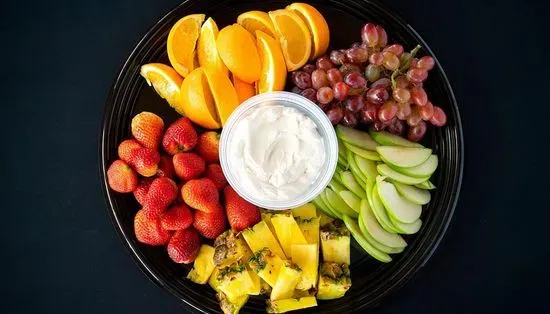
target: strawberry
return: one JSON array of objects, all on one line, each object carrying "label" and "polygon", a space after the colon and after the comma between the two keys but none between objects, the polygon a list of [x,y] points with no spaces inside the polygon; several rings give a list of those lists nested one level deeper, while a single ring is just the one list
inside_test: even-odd
[{"label": "strawberry", "polygon": [[210,239],[215,239],[222,233],[226,230],[226,215],[224,210],[221,205],[213,206],[210,213],[200,211],[196,211],[194,220],[193,225],[198,232],[204,237]]},{"label": "strawberry", "polygon": [[178,153],[173,156],[173,163],[176,174],[178,177],[184,180],[189,180],[199,178],[205,169],[205,163],[199,156],[194,153]]},{"label": "strawberry", "polygon": [[261,220],[261,216],[258,207],[248,202],[237,194],[231,186],[227,186],[224,190],[225,206],[228,220],[231,227],[236,231],[241,231],[247,228],[252,226],[257,223]]},{"label": "strawberry", "polygon": [[210,131],[202,134],[199,137],[197,145],[197,151],[200,156],[208,163],[215,162],[219,162],[219,145],[220,135],[216,132]]},{"label": "strawberry", "polygon": [[163,153],[160,157],[160,161],[158,165],[157,175],[161,177],[175,178],[175,172],[172,157],[164,154]]},{"label": "strawberry", "polygon": [[220,192],[221,191],[222,191],[228,183],[223,173],[221,166],[218,164],[211,164],[206,167],[206,168],[204,176],[212,180]]},{"label": "strawberry", "polygon": [[136,214],[134,220],[134,230],[137,240],[142,243],[151,245],[156,246],[164,245],[168,243],[172,234],[168,231],[163,229],[160,223],[160,219],[156,218],[152,219],[148,218],[144,211],[145,210],[139,210]]},{"label": "strawberry", "polygon": [[169,255],[172,260],[177,263],[181,263],[188,264],[192,263],[195,259],[199,252],[200,246],[200,240],[199,233],[193,228],[191,227],[186,229],[176,231],[172,236],[168,244],[167,249]]},{"label": "strawberry", "polygon": [[172,205],[166,212],[162,214],[161,219],[161,226],[166,230],[179,230],[184,229],[190,226],[193,222],[193,214],[187,205],[183,204],[179,204],[175,205]]},{"label": "strawberry", "polygon": [[192,150],[197,143],[197,134],[194,128],[190,119],[186,117],[182,117],[170,125],[167,129],[162,140],[162,143],[165,151],[171,155]]},{"label": "strawberry", "polygon": [[164,212],[165,212],[169,205],[176,199],[178,192],[177,186],[174,181],[168,178],[162,177],[158,177],[160,178],[155,178],[151,185],[143,206],[143,209],[146,214],[148,218],[155,218]]},{"label": "strawberry", "polygon": [[201,211],[207,212],[211,212],[212,209],[219,204],[219,193],[217,189],[215,184],[211,180],[206,178],[191,180],[184,184],[181,190],[182,197],[186,204],[195,209]]},{"label": "strawberry", "polygon": [[147,194],[152,183],[154,179],[155,178],[142,178],[139,183],[135,190],[133,192],[134,196],[140,205],[144,205]]},{"label": "strawberry", "polygon": [[153,113],[144,111],[138,114],[132,119],[131,124],[131,132],[135,139],[142,145],[147,148],[153,149],[157,149],[161,141],[164,128],[164,122],[160,117]]},{"label": "strawberry", "polygon": [[133,139],[127,139],[129,140],[125,140],[119,144],[118,149],[118,154],[119,158],[127,163],[131,164],[131,161],[130,161],[136,152],[138,150],[142,148],[143,147],[137,140]]},{"label": "strawberry", "polygon": [[136,173],[128,164],[121,160],[115,160],[109,167],[107,171],[107,175],[108,183],[111,189],[118,192],[123,193],[130,193],[137,187],[138,183],[138,177]]},{"label": "strawberry", "polygon": [[132,155],[130,157],[129,163],[136,171],[136,172],[145,177],[149,177],[153,176],[157,173],[158,167],[160,160],[160,154],[155,150],[148,148],[139,148],[141,149],[134,150]]}]

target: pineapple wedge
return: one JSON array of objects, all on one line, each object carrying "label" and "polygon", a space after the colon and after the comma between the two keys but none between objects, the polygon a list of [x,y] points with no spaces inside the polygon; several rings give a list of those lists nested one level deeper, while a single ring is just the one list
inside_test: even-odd
[{"label": "pineapple wedge", "polygon": [[317,298],[321,300],[327,300],[341,298],[351,286],[351,280],[349,268],[348,264],[344,264],[329,262],[323,262],[320,268],[318,287]]},{"label": "pineapple wedge", "polygon": [[239,261],[247,262],[252,255],[252,251],[248,247],[245,241],[239,234],[232,230],[228,230],[220,235],[216,239],[214,243],[215,252],[214,257],[214,264],[217,266],[226,266]]},{"label": "pineapple wedge", "polygon": [[199,253],[194,262],[192,270],[188,273],[187,278],[196,283],[201,284],[206,284],[208,281],[215,267],[214,262],[214,255],[215,249],[211,246],[204,244],[200,247]]},{"label": "pineapple wedge", "polygon": [[277,281],[281,267],[284,265],[284,261],[278,256],[274,254],[267,248],[263,248],[255,253],[253,257],[250,259],[249,264],[250,268],[258,274],[258,276],[264,280],[272,287],[274,287]]},{"label": "pineapple wedge", "polygon": [[217,292],[219,292],[220,281],[218,277],[220,270],[220,268],[219,267],[215,267],[208,281],[208,282],[212,289],[213,289]]},{"label": "pineapple wedge", "polygon": [[308,203],[301,206],[291,209],[292,215],[295,217],[299,217],[303,219],[317,218],[317,211],[316,206],[312,203]]},{"label": "pineapple wedge", "polygon": [[275,229],[276,235],[286,256],[288,257],[292,257],[291,252],[291,244],[309,244],[306,240],[294,218],[291,214],[287,213],[285,214],[276,214],[271,217],[271,221]]},{"label": "pineapple wedge", "polygon": [[270,230],[266,222],[262,221],[252,227],[242,231],[242,235],[246,241],[248,245],[253,252],[256,252],[266,247],[274,254],[284,259],[286,256],[274,235]]},{"label": "pineapple wedge", "polygon": [[348,265],[350,264],[350,235],[349,231],[345,226],[341,220],[335,220],[321,227],[320,233],[321,245],[323,256],[323,260],[327,262],[344,263]]},{"label": "pineapple wedge", "polygon": [[245,305],[249,298],[249,296],[248,295],[244,295],[239,297],[235,300],[229,300],[225,294],[220,291],[216,293],[216,297],[220,303],[220,307],[223,313],[226,314],[238,314],[241,308]]},{"label": "pineapple wedge", "polygon": [[284,313],[290,311],[298,310],[317,306],[317,302],[315,296],[310,296],[304,297],[298,299],[292,298],[272,301],[267,299],[267,307],[266,309],[267,313]]},{"label": "pineapple wedge", "polygon": [[271,222],[271,218],[275,213],[276,215],[277,211],[267,210],[263,209],[261,212],[261,220],[266,222],[266,223],[273,235],[275,235],[275,230]]},{"label": "pineapple wedge", "polygon": [[302,271],[298,265],[287,260],[281,268],[278,276],[277,281],[273,287],[270,297],[271,300],[277,300],[291,298],[296,286],[301,279]]},{"label": "pineapple wedge", "polygon": [[317,283],[319,262],[319,248],[317,244],[309,244],[305,245],[292,245],[292,258],[293,262],[297,264],[302,270],[302,274],[301,278],[296,287],[297,290],[308,290],[316,287]]},{"label": "pineapple wedge", "polygon": [[298,225],[304,237],[309,244],[319,244],[319,239],[320,217],[316,217],[312,218],[297,218]]},{"label": "pineapple wedge", "polygon": [[251,289],[248,293],[250,295],[260,295],[261,293],[261,279],[256,272],[252,270],[247,266],[247,270],[251,279],[252,279],[253,285]]},{"label": "pineapple wedge", "polygon": [[227,297],[231,301],[237,300],[237,298],[243,295],[248,294],[254,290],[254,283],[245,265],[241,262],[237,262],[227,266],[220,268],[219,272],[217,277],[220,282],[219,286],[219,290],[223,292]]}]

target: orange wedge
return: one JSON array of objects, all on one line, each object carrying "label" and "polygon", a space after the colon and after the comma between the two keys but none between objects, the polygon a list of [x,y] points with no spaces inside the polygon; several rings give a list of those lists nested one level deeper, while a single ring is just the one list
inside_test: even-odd
[{"label": "orange wedge", "polygon": [[216,45],[216,39],[218,35],[219,31],[217,26],[215,22],[212,18],[208,18],[204,23],[201,28],[200,36],[198,40],[197,46],[197,50],[198,58],[200,66],[209,67],[216,67],[220,71],[226,75],[228,74],[227,68],[223,63],[219,56],[218,51]]},{"label": "orange wedge", "polygon": [[248,11],[239,15],[236,22],[242,26],[252,34],[255,35],[257,30],[259,30],[269,35],[270,36],[275,37],[275,30],[272,22],[269,16],[266,12],[260,11]]},{"label": "orange wedge", "polygon": [[330,34],[328,25],[322,14],[314,7],[305,3],[294,3],[286,7],[287,10],[291,10],[299,15],[307,25],[313,39],[313,49],[310,58],[312,60],[324,54],[329,46]]},{"label": "orange wedge", "polygon": [[256,94],[256,89],[254,85],[255,84],[250,84],[245,82],[241,80],[237,77],[233,75],[232,74],[232,79],[234,87],[237,93],[239,103],[241,103],[248,99]]},{"label": "orange wedge", "polygon": [[167,101],[169,105],[177,110],[177,108],[181,108],[182,103],[180,89],[183,79],[173,68],[167,65],[159,63],[150,63],[142,66],[140,72],[141,76],[144,77],[148,85],[153,87],[159,96]]},{"label": "orange wedge", "polygon": [[281,10],[271,11],[269,13],[271,19],[274,25],[283,53],[288,71],[293,71],[303,66],[308,60],[311,54],[311,36],[307,26],[303,20],[294,11],[282,9]]},{"label": "orange wedge", "polygon": [[261,65],[257,49],[252,35],[238,23],[224,27],[219,33],[216,42],[219,55],[224,63],[231,72],[242,80],[248,83],[253,83],[260,78]]},{"label": "orange wedge", "polygon": [[284,57],[279,44],[274,38],[261,31],[257,31],[256,33],[258,52],[259,50],[260,57],[262,64],[262,68],[260,80],[258,82],[258,92],[261,93],[284,90],[287,74],[287,70]]},{"label": "orange wedge", "polygon": [[238,106],[240,104],[238,98],[237,93],[228,76],[215,67],[207,67],[204,71],[217,108],[217,112],[223,127],[230,115]]},{"label": "orange wedge", "polygon": [[219,129],[221,125],[218,117],[214,100],[209,88],[206,76],[202,67],[199,67],[191,72],[183,81],[181,86],[182,106],[182,110],[177,112],[188,117],[195,123],[207,129]]},{"label": "orange wedge", "polygon": [[171,29],[168,35],[167,42],[167,51],[170,62],[173,68],[183,77],[187,76],[194,68],[194,54],[197,40],[199,36],[201,25],[204,20],[205,16],[204,14],[193,14],[184,17],[176,22]]}]

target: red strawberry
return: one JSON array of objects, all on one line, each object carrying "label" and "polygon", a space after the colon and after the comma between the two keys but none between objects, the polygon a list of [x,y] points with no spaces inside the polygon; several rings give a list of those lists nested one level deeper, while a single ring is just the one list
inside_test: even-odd
[{"label": "red strawberry", "polygon": [[134,220],[134,229],[137,240],[142,243],[156,246],[159,245],[164,245],[168,243],[172,234],[168,231],[163,229],[158,218],[152,219],[148,218],[143,210],[139,210],[136,214]]},{"label": "red strawberry", "polygon": [[127,139],[129,140],[125,140],[119,144],[118,149],[118,154],[119,158],[127,163],[131,163],[132,156],[134,155],[136,151],[143,147],[137,140],[133,139]]},{"label": "red strawberry", "polygon": [[157,175],[161,177],[175,178],[175,172],[173,164],[172,158],[173,157],[162,154],[160,158],[160,161],[158,166]]},{"label": "red strawberry", "polygon": [[210,239],[215,239],[222,233],[226,230],[226,215],[222,205],[218,205],[213,207],[210,213],[200,211],[196,211],[194,220],[193,225],[198,232],[204,237]]},{"label": "red strawberry", "polygon": [[198,179],[189,181],[185,183],[181,190],[182,197],[186,204],[195,209],[200,211],[209,212],[216,206],[218,206],[219,202],[219,193],[215,184],[211,180],[206,178],[201,178],[203,179]]},{"label": "red strawberry", "polygon": [[108,183],[111,189],[118,192],[123,193],[130,193],[137,187],[138,183],[138,177],[136,173],[128,164],[121,160],[115,160],[109,167],[107,171],[107,175]]},{"label": "red strawberry", "polygon": [[220,135],[216,132],[210,131],[204,133],[199,136],[197,147],[197,151],[200,156],[208,163],[213,162],[219,162],[219,145]]},{"label": "red strawberry", "polygon": [[184,180],[189,180],[199,178],[205,169],[205,162],[197,155],[193,153],[179,153],[173,156],[173,163],[176,174],[178,177]]},{"label": "red strawberry", "polygon": [[134,150],[132,155],[130,157],[129,164],[141,175],[145,177],[149,177],[153,176],[157,173],[158,167],[160,160],[160,154],[155,150],[148,148],[139,148],[141,149]]},{"label": "red strawberry", "polygon": [[165,212],[169,205],[176,199],[178,192],[175,182],[168,178],[162,177],[158,177],[160,178],[155,178],[150,187],[144,204],[143,209],[146,214],[148,218],[155,218],[164,212]]},{"label": "red strawberry", "polygon": [[186,229],[176,231],[172,236],[168,244],[167,250],[170,257],[174,262],[188,264],[192,263],[195,259],[199,252],[200,246],[200,240],[199,233],[193,228],[191,227]]},{"label": "red strawberry", "polygon": [[237,231],[241,231],[247,228],[252,226],[257,223],[261,220],[261,216],[258,207],[248,202],[236,193],[231,186],[227,186],[224,190],[225,206],[228,220],[230,225],[233,229]]},{"label": "red strawberry", "polygon": [[197,134],[189,118],[182,117],[170,125],[167,129],[162,140],[163,147],[166,152],[172,155],[182,152],[191,151],[197,143]]},{"label": "red strawberry", "polygon": [[148,112],[142,112],[133,117],[131,124],[131,132],[135,139],[142,145],[147,148],[153,149],[157,149],[161,141],[164,128],[164,123],[162,119],[154,113]]},{"label": "red strawberry", "polygon": [[144,205],[147,194],[152,183],[154,179],[155,178],[142,178],[133,193],[136,199],[140,205]]},{"label": "red strawberry", "polygon": [[161,217],[161,225],[164,229],[169,230],[179,230],[184,229],[190,226],[193,222],[193,214],[187,205],[183,204],[179,204],[177,205],[172,205]]},{"label": "red strawberry", "polygon": [[218,189],[220,191],[224,189],[227,185],[228,183],[223,173],[221,166],[218,164],[211,164],[206,167],[206,168],[204,176],[212,180]]}]

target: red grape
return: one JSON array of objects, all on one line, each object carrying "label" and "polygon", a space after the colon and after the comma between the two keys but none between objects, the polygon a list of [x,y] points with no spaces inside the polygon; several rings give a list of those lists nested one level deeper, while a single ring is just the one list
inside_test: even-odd
[{"label": "red grape", "polygon": [[341,101],[345,100],[345,99],[348,95],[348,94],[350,87],[346,84],[343,82],[337,82],[334,86],[334,98]]},{"label": "red grape", "polygon": [[353,128],[357,126],[358,122],[358,121],[354,113],[349,111],[344,112],[344,116],[341,122],[346,126]]},{"label": "red grape", "polygon": [[384,52],[390,52],[399,57],[403,54],[404,50],[403,46],[398,44],[393,44],[389,46],[388,46],[383,49]]},{"label": "red grape", "polygon": [[351,88],[358,89],[363,89],[367,86],[367,82],[365,78],[359,73],[355,72],[351,72],[353,73],[348,73],[344,78],[344,82],[350,86]]},{"label": "red grape", "polygon": [[365,75],[367,79],[369,82],[373,82],[379,79],[382,71],[382,67],[378,66],[372,64],[368,64],[365,70]]},{"label": "red grape", "polygon": [[312,64],[307,64],[302,67],[302,71],[306,72],[310,74],[316,69],[316,66]]},{"label": "red grape", "polygon": [[376,105],[367,102],[366,104],[360,112],[360,119],[362,123],[367,124],[376,121],[377,117],[377,110],[378,110]]},{"label": "red grape", "polygon": [[397,102],[402,103],[408,103],[411,97],[410,91],[408,89],[396,87],[393,91],[393,97]]},{"label": "red grape", "polygon": [[293,86],[291,90],[291,92],[298,94],[300,94],[302,91],[303,90],[296,86]]},{"label": "red grape", "polygon": [[417,83],[423,82],[428,76],[428,74],[425,69],[417,68],[412,68],[408,70],[406,75],[410,82]]},{"label": "red grape", "polygon": [[382,53],[383,57],[383,66],[387,69],[392,71],[397,69],[398,67],[399,69],[400,62],[398,57],[394,54],[388,51]]},{"label": "red grape", "polygon": [[434,108],[433,104],[429,101],[427,101],[424,106],[418,107],[419,108],[419,112],[421,116],[424,121],[429,121],[432,117],[434,114]]},{"label": "red grape", "polygon": [[415,126],[411,126],[408,130],[407,139],[411,141],[416,142],[420,141],[424,136],[426,132],[427,128],[427,124],[423,121],[419,121]]},{"label": "red grape", "polygon": [[318,89],[325,86],[329,86],[330,84],[326,72],[322,69],[316,69],[311,75],[311,81],[313,88]]},{"label": "red grape", "polygon": [[433,106],[434,112],[433,111],[433,115],[430,120],[430,121],[433,125],[441,127],[442,126],[446,124],[447,118],[445,113],[441,108],[437,106]]},{"label": "red grape", "polygon": [[341,82],[343,81],[343,77],[341,71],[336,68],[332,68],[327,71],[326,72],[327,78],[331,85],[332,86],[334,86],[336,83]]},{"label": "red grape", "polygon": [[403,88],[408,88],[410,84],[406,76],[400,75],[395,79],[396,85],[396,87]]},{"label": "red grape", "polygon": [[384,130],[386,127],[386,125],[380,121],[375,121],[373,125],[373,129],[378,132]]},{"label": "red grape", "polygon": [[407,120],[410,115],[412,110],[410,104],[408,103],[398,103],[398,110],[396,114],[397,118],[401,120]]},{"label": "red grape", "polygon": [[386,88],[379,86],[377,87],[372,87],[366,92],[365,97],[367,101],[368,102],[379,106],[385,103],[389,98],[389,94]]},{"label": "red grape", "polygon": [[333,50],[330,54],[330,59],[333,64],[337,65],[341,65],[347,61],[346,56],[346,54],[337,50]]},{"label": "red grape", "polygon": [[418,110],[418,107],[414,107],[413,109],[412,107],[411,113],[407,119],[407,124],[410,126],[414,126],[418,124],[422,119]]},{"label": "red grape", "polygon": [[391,87],[392,84],[390,79],[385,77],[383,78],[381,78],[373,83],[372,85],[371,83],[371,88],[379,87],[383,87],[387,89]]},{"label": "red grape", "polygon": [[361,30],[361,35],[362,41],[368,45],[370,47],[376,47],[379,41],[379,33],[378,33],[376,25],[372,23],[366,23]]},{"label": "red grape", "polygon": [[398,110],[398,108],[395,102],[391,101],[387,101],[382,105],[378,111],[378,119],[382,122],[387,122],[391,120],[395,117]]},{"label": "red grape", "polygon": [[349,47],[352,48],[356,48],[361,47],[361,43],[359,42],[355,42]]},{"label": "red grape", "polygon": [[317,92],[315,89],[311,88],[306,88],[308,89],[304,89],[300,94],[304,97],[312,101],[313,102],[317,102],[317,95],[316,97]]},{"label": "red grape", "polygon": [[344,112],[342,108],[340,107],[334,106],[336,107],[332,107],[331,109],[327,111],[327,116],[333,125],[340,123],[344,116]]},{"label": "red grape", "polygon": [[295,85],[302,89],[308,88],[311,87],[312,82],[311,81],[311,76],[307,72],[301,71],[297,71],[292,73],[292,80]]},{"label": "red grape", "polygon": [[430,56],[424,56],[418,60],[418,62],[415,67],[422,68],[428,71],[432,69],[434,67],[435,63],[434,59]]},{"label": "red grape", "polygon": [[410,61],[410,65],[409,67],[410,69],[418,67],[417,66],[417,64],[419,60],[418,58],[414,58]]},{"label": "red grape", "polygon": [[366,49],[359,47],[354,47],[356,48],[351,48],[346,51],[346,56],[349,61],[353,63],[363,63],[367,61],[369,56],[368,55],[367,49]]},{"label": "red grape", "polygon": [[317,68],[325,70],[325,71],[329,69],[334,67],[334,65],[330,60],[330,59],[325,56],[324,56],[317,59],[316,64]]},{"label": "red grape", "polygon": [[377,46],[382,48],[386,46],[388,41],[387,33],[383,27],[379,25],[377,25],[376,28],[378,35],[378,42]]},{"label": "red grape", "polygon": [[422,87],[413,87],[410,92],[411,92],[411,99],[413,103],[419,106],[425,106],[428,100],[427,95],[425,91]]},{"label": "red grape", "polygon": [[383,61],[384,61],[384,57],[382,53],[380,52],[373,52],[369,57],[369,63],[376,65],[382,65]]},{"label": "red grape", "polygon": [[326,86],[319,88],[317,91],[317,98],[318,102],[322,104],[326,104],[330,103],[333,99],[334,95],[332,88]]},{"label": "red grape", "polygon": [[345,76],[349,73],[355,72],[360,73],[361,71],[360,67],[357,65],[350,63],[344,63],[340,68],[340,70],[343,76]]},{"label": "red grape", "polygon": [[397,135],[401,135],[403,133],[405,126],[403,121],[396,119],[394,120],[392,124],[388,126],[388,131],[392,133]]},{"label": "red grape", "polygon": [[345,108],[349,111],[354,112],[354,113],[359,111],[364,108],[365,103],[362,95],[356,95],[349,97],[345,102]]}]

